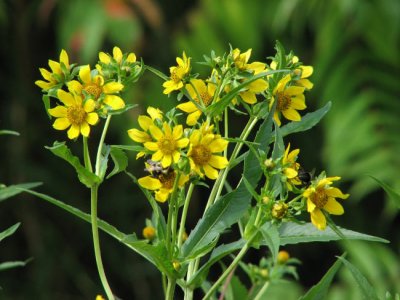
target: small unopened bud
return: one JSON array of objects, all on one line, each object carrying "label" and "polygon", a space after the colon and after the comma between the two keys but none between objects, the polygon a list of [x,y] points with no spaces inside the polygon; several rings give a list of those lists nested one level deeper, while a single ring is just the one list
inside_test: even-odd
[{"label": "small unopened bud", "polygon": [[155,238],[156,232],[154,227],[150,226],[147,226],[144,228],[142,233],[144,238],[148,240],[153,240]]},{"label": "small unopened bud", "polygon": [[188,236],[186,232],[183,232],[182,235],[182,242],[185,242],[187,240]]},{"label": "small unopened bud", "polygon": [[282,250],[278,252],[277,260],[279,264],[283,264],[287,262],[290,257],[289,253],[286,251]]},{"label": "small unopened bud", "polygon": [[267,158],[264,162],[265,167],[266,165],[267,170],[273,170],[275,168],[275,164],[271,158],[268,159]]},{"label": "small unopened bud", "polygon": [[96,300],[105,300],[105,298],[101,295],[97,295],[96,298]]},{"label": "small unopened bud", "polygon": [[261,276],[262,277],[265,279],[267,279],[269,274],[268,269],[266,268],[262,268],[264,269],[260,269],[259,272],[259,273]]},{"label": "small unopened bud", "polygon": [[262,200],[264,204],[268,204],[270,202],[270,198],[268,196],[264,196],[262,199]]},{"label": "small unopened bud", "polygon": [[173,266],[176,271],[180,271],[178,270],[182,267],[181,266],[180,262],[175,260],[175,261],[172,262]]},{"label": "small unopened bud", "polygon": [[284,218],[286,214],[288,209],[288,205],[285,203],[281,202],[279,203],[275,203],[272,208],[272,217],[276,219],[280,219]]}]

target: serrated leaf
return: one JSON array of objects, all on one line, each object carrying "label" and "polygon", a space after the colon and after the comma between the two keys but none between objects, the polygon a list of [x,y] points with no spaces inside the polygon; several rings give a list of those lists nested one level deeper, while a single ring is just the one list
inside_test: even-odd
[{"label": "serrated leaf", "polygon": [[[182,250],[183,257],[191,256],[191,254],[203,248],[216,238],[225,229],[229,227],[233,224],[238,221],[248,208],[250,204],[251,196],[242,180],[239,184],[236,190],[226,194],[217,200],[206,212],[202,219],[200,219],[196,226],[190,234],[188,238],[183,245]],[[256,186],[261,177],[262,173],[257,157],[252,153],[249,154],[244,161],[244,170],[243,175],[251,185]],[[260,149],[267,149],[272,132],[272,113],[263,123],[256,135],[255,142],[260,143]]]},{"label": "serrated leaf", "polygon": [[28,189],[36,187],[41,185],[43,183],[39,182],[34,182],[32,183],[25,183],[7,186],[5,187],[0,187],[0,201],[2,201],[6,199],[16,195],[22,192],[20,189],[21,188]]},{"label": "serrated leaf", "polygon": [[319,282],[310,289],[306,294],[299,298],[299,300],[322,300],[326,298],[326,295],[333,279],[340,267],[342,262],[338,259],[332,266]]},{"label": "serrated leaf", "polygon": [[284,137],[288,135],[293,133],[306,131],[310,129],[320,122],[320,121],[330,109],[331,107],[331,102],[329,101],[325,106],[313,112],[309,113],[308,113],[301,118],[301,121],[297,122],[291,122],[281,127],[280,129],[282,137]]},{"label": "serrated leaf", "polygon": [[0,233],[0,242],[5,238],[11,235],[17,230],[21,223],[17,223],[5,230]]},{"label": "serrated leaf", "polygon": [[265,223],[260,229],[262,235],[266,245],[267,245],[271,253],[274,262],[276,262],[280,244],[280,239],[278,229],[276,224],[273,224],[269,222],[270,223]]},{"label": "serrated leaf", "polygon": [[368,281],[362,273],[352,264],[344,258],[342,257],[338,257],[338,258],[349,270],[353,277],[357,283],[365,299],[372,300],[379,300],[379,298],[376,293],[375,290]]},{"label": "serrated leaf", "polygon": [[[149,249],[147,246],[143,246],[144,241],[140,241],[134,242],[128,239],[128,243],[124,240],[130,235],[127,235],[118,230],[117,228],[102,220],[98,218],[98,227],[103,231],[122,243],[147,259],[151,258],[149,252],[154,251]],[[66,211],[76,216],[89,223],[91,223],[91,218],[90,214],[82,212],[82,211],[61,201],[47,195],[30,190],[20,189],[50,203],[61,208]],[[158,261],[148,260],[157,266]],[[168,275],[176,276],[176,272],[174,273],[168,273]],[[165,267],[165,270],[170,270],[169,267]],[[169,260],[164,263],[168,264]]]},{"label": "serrated leaf", "polygon": [[[299,224],[292,222],[287,222],[282,224],[279,228],[280,241],[280,245],[295,244],[299,243],[316,242],[324,242],[336,240],[341,240],[341,238],[329,227],[322,231],[317,229],[310,223],[303,224]],[[390,242],[382,238],[369,235],[338,227],[343,234],[346,239],[361,240],[387,243]]]},{"label": "serrated leaf", "polygon": [[125,170],[128,165],[128,159],[124,151],[123,151],[119,148],[112,146],[111,145],[111,149],[110,154],[114,163],[114,169],[108,174],[107,179]]},{"label": "serrated leaf", "polygon": [[206,276],[209,269],[212,265],[219,261],[224,257],[230,254],[235,251],[241,249],[245,245],[246,241],[242,239],[235,242],[228,244],[224,244],[219,246],[213,250],[209,259],[190,279],[188,285],[192,286],[197,287],[201,284]]},{"label": "serrated leaf", "polygon": [[400,194],[388,185],[382,181],[371,175],[368,176],[370,177],[376,181],[384,190],[388,195],[390,199],[394,200],[393,201],[400,210]]},{"label": "serrated leaf", "polygon": [[44,147],[51,151],[55,155],[65,160],[74,167],[78,175],[80,182],[84,184],[84,185],[89,188],[96,184],[101,182],[100,178],[88,170],[83,166],[81,164],[78,157],[74,156],[64,142],[54,142],[53,147]]}]

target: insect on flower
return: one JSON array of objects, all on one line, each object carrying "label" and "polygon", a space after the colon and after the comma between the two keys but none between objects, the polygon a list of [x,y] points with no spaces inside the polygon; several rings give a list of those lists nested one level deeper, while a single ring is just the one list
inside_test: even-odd
[{"label": "insect on flower", "polygon": [[169,168],[163,168],[161,164],[161,162],[150,160],[152,159],[148,159],[146,162],[146,167],[144,170],[149,173],[154,177],[156,178],[160,175],[163,174],[165,175],[169,173]]}]

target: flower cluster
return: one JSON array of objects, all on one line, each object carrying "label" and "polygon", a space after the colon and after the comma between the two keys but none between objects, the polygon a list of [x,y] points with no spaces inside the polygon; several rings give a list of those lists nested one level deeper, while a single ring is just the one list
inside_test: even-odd
[{"label": "flower cluster", "polygon": [[[41,88],[44,94],[43,99],[46,104],[46,108],[49,115],[56,118],[53,127],[57,130],[68,130],[67,134],[69,139],[75,139],[81,135],[84,137],[88,137],[90,133],[90,126],[96,125],[100,118],[105,118],[113,113],[122,111],[128,108],[121,96],[121,93],[124,89],[126,83],[137,79],[141,72],[142,67],[136,60],[135,53],[123,54],[118,47],[114,47],[112,56],[103,52],[99,52],[99,61],[95,69],[91,69],[89,65],[85,65],[79,66],[75,64],[70,64],[68,55],[66,51],[62,50],[60,54],[59,63],[49,59],[50,71],[43,68],[39,69],[45,80],[38,80],[34,83]],[[50,99],[55,99],[56,105],[51,109]]]}]

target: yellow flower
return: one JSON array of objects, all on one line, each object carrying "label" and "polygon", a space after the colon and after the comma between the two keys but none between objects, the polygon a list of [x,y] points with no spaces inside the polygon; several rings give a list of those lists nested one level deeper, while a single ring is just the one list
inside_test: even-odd
[{"label": "yellow flower", "polygon": [[273,92],[273,96],[272,100],[270,104],[270,108],[272,107],[275,101],[277,101],[276,108],[274,115],[274,119],[280,127],[281,123],[279,116],[281,112],[285,118],[292,121],[300,121],[301,117],[297,110],[302,110],[306,109],[304,93],[305,88],[298,86],[287,86],[291,79],[290,75],[285,75],[278,83],[276,87]]},{"label": "yellow flower", "polygon": [[[142,143],[154,141],[150,134],[149,129],[150,127],[156,119],[162,121],[163,115],[162,117],[162,113],[159,109],[151,107],[148,107],[147,112],[148,113],[150,117],[143,115],[139,115],[138,120],[139,125],[143,130],[143,131],[133,128],[128,130],[128,134],[131,139],[136,142]],[[142,151],[141,151],[137,154],[136,159],[137,159],[145,155],[146,154]]]},{"label": "yellow flower", "polygon": [[151,226],[147,226],[143,229],[142,233],[143,237],[148,240],[153,240],[155,238],[156,232],[155,228]]},{"label": "yellow flower", "polygon": [[[299,69],[297,69],[293,72],[297,75],[301,74],[300,79],[295,81],[295,85],[301,86],[304,87],[309,90],[312,89],[313,85],[313,83],[307,78],[310,77],[312,75],[313,71],[313,67],[311,66],[300,66]],[[300,59],[296,56],[294,56],[292,60],[293,63],[297,63],[299,60]]]},{"label": "yellow flower", "polygon": [[165,88],[163,92],[165,94],[170,94],[172,91],[179,90],[184,86],[183,81],[184,77],[189,73],[190,69],[190,58],[187,58],[185,52],[183,52],[183,56],[182,58],[178,57],[176,59],[178,65],[176,66],[170,67],[170,80],[167,81],[163,83],[163,87]]},{"label": "yellow flower", "polygon": [[228,160],[223,156],[216,154],[224,151],[227,147],[228,141],[224,140],[220,135],[215,135],[211,133],[202,134],[201,130],[194,130],[190,137],[190,147],[188,152],[188,156],[192,170],[196,173],[202,177],[205,176],[211,179],[216,179],[218,176],[218,169],[224,169],[228,164]]},{"label": "yellow flower", "polygon": [[[135,63],[137,59],[135,53],[132,52],[127,55],[126,59],[124,59],[124,55],[119,47],[115,46],[113,49],[113,55],[108,54],[104,52],[99,52],[99,59],[100,63],[107,65],[111,64],[114,61],[119,65],[121,69],[128,71],[132,68],[128,65]],[[103,70],[101,65],[97,63],[96,68],[101,74],[103,74]]]},{"label": "yellow flower", "polygon": [[[174,184],[177,174],[177,172],[171,169],[164,173],[160,173],[156,175],[153,175],[140,178],[138,180],[139,185],[146,189],[155,191],[155,199],[163,204],[167,200],[169,196],[173,191]],[[178,181],[178,188],[182,188],[189,179],[189,176],[181,174]]]},{"label": "yellow flower", "polygon": [[249,104],[255,104],[257,101],[256,94],[258,94],[264,92],[268,87],[268,82],[262,79],[257,79],[246,86],[246,90],[239,93],[239,95],[242,99],[245,102]]},{"label": "yellow flower", "polygon": [[337,202],[335,198],[345,199],[349,197],[349,194],[343,194],[340,189],[330,186],[333,182],[339,180],[341,177],[326,177],[319,180],[308,188],[303,192],[303,197],[307,198],[307,210],[310,214],[311,218],[311,222],[320,230],[324,230],[326,227],[326,219],[324,214],[322,211],[332,214],[336,215],[340,215],[344,213],[344,210],[341,204]]},{"label": "yellow flower", "polygon": [[[203,80],[197,79],[192,79],[190,84],[186,84],[186,88],[191,98],[200,106],[207,107],[212,102],[216,88],[215,84],[211,83],[206,84]],[[193,101],[188,101],[175,106],[179,109],[189,114],[185,122],[190,126],[196,125],[197,121],[202,114],[202,112],[197,105],[192,102]],[[199,98],[200,95],[201,101]]]},{"label": "yellow flower", "polygon": [[256,75],[257,74],[264,71],[266,67],[266,64],[261,62],[253,62],[249,64],[248,63],[249,60],[251,55],[252,49],[248,49],[246,52],[242,53],[237,48],[232,51],[232,56],[236,67],[240,70],[249,70]]},{"label": "yellow flower", "polygon": [[113,81],[106,83],[104,81],[104,77],[100,75],[96,75],[92,76],[89,64],[80,68],[79,73],[79,77],[82,83],[76,80],[71,81],[67,84],[70,91],[74,92],[79,94],[85,92],[91,95],[95,101],[102,99],[102,95],[104,98],[101,104],[105,104],[115,110],[121,109],[125,107],[125,104],[122,98],[114,94],[121,92],[120,91],[125,87],[121,83]]},{"label": "yellow flower", "polygon": [[283,173],[286,177],[287,179],[286,184],[287,182],[287,187],[290,192],[293,188],[293,185],[297,185],[301,184],[301,182],[298,178],[298,171],[300,167],[300,164],[296,162],[298,155],[300,151],[301,150],[297,149],[290,151],[290,143],[289,143],[285,151],[285,153],[282,160],[283,169]]},{"label": "yellow flower", "polygon": [[161,130],[158,126],[153,124],[149,126],[149,131],[154,141],[144,142],[144,147],[151,151],[153,151],[152,158],[153,161],[161,161],[162,167],[164,168],[168,167],[173,163],[177,163],[181,155],[180,150],[188,145],[190,139],[183,137],[183,129],[182,125],[178,125],[172,128],[170,126],[167,122],[164,122]]},{"label": "yellow flower", "polygon": [[48,62],[51,72],[43,68],[39,69],[43,78],[47,81],[39,80],[35,81],[35,84],[44,90],[47,90],[62,82],[65,78],[64,79],[63,65],[68,71],[70,70],[69,59],[67,52],[63,49],[60,54],[59,62],[54,61],[50,59]]},{"label": "yellow flower", "polygon": [[95,125],[98,121],[98,114],[94,110],[96,105],[94,100],[89,99],[84,102],[81,95],[68,93],[60,89],[57,93],[58,99],[66,106],[57,106],[54,108],[48,110],[50,115],[57,118],[53,124],[53,127],[57,130],[64,130],[70,127],[67,133],[69,139],[75,139],[81,134],[86,137],[88,137],[90,132],[90,125]]}]

